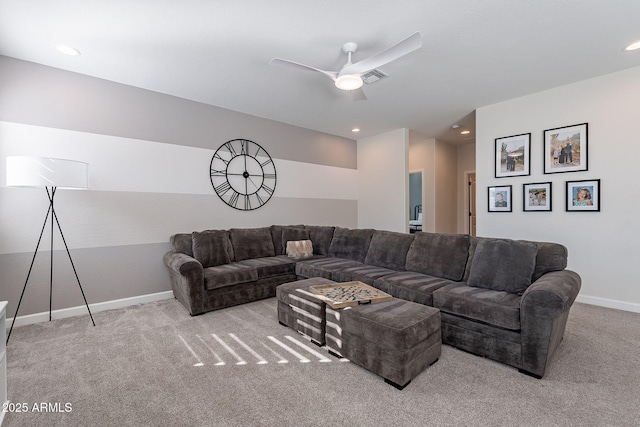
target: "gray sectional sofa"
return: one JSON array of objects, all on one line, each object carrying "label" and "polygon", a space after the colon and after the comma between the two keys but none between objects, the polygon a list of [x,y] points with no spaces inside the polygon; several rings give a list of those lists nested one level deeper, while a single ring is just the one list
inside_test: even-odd
[{"label": "gray sectional sofa", "polygon": [[[361,280],[398,298],[438,308],[442,314],[442,343],[516,367],[522,372],[539,378],[543,376],[550,359],[563,337],[569,311],[580,289],[581,280],[578,274],[566,269],[567,249],[560,244],[423,232],[408,234],[369,229],[348,229],[339,227],[299,225],[246,229],[212,230],[171,236],[171,251],[163,257],[169,269],[174,296],[194,315],[212,310],[274,296],[277,285],[301,279],[321,277],[338,282]],[[304,260],[286,256],[286,242],[311,239],[314,254]]]}]

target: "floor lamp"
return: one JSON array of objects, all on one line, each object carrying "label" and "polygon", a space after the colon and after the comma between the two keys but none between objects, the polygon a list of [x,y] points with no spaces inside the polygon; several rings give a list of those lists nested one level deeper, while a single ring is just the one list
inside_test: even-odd
[{"label": "floor lamp", "polygon": [[6,186],[11,187],[32,187],[45,188],[49,202],[49,206],[23,288],[7,338],[8,343],[33,267],[35,260],[47,223],[50,217],[50,231],[51,235],[50,250],[50,283],[49,318],[51,322],[53,279],[53,267],[54,221],[57,226],[83,297],[93,325],[95,324],[81,284],[54,207],[54,197],[58,189],[88,189],[88,163],[70,160],[27,156],[8,156],[6,162]]}]

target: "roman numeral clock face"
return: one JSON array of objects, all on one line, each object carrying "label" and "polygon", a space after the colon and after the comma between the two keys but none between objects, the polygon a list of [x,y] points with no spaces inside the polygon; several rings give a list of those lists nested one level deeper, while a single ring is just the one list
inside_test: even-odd
[{"label": "roman numeral clock face", "polygon": [[235,139],[222,144],[212,157],[210,168],[210,175],[212,186],[219,197],[228,205],[239,210],[253,210],[262,206],[270,199],[274,192],[276,184],[276,169],[273,161],[267,152],[258,144],[252,141],[243,139]]}]

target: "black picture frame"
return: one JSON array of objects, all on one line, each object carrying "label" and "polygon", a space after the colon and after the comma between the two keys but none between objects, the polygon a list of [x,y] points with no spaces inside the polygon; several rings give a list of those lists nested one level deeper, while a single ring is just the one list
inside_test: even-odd
[{"label": "black picture frame", "polygon": [[601,208],[601,192],[600,179],[592,179],[588,180],[566,181],[566,211],[577,212],[599,212]]},{"label": "black picture frame", "polygon": [[512,212],[512,185],[505,185],[503,186],[492,186],[488,187],[488,212]]},{"label": "black picture frame", "polygon": [[530,175],[530,161],[531,139],[531,132],[522,134],[505,137],[496,138],[494,154],[495,162],[495,178],[521,176],[526,176]]},{"label": "black picture frame", "polygon": [[544,174],[586,171],[588,170],[588,123],[582,123],[573,125],[550,129],[544,131],[544,150]]},{"label": "black picture frame", "polygon": [[552,211],[552,182],[543,182],[541,183],[533,183],[523,184],[523,211],[526,212],[544,211],[548,212]]}]

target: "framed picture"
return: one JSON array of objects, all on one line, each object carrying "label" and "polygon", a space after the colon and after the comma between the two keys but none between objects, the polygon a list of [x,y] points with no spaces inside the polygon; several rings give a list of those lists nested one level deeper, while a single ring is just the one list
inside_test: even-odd
[{"label": "framed picture", "polygon": [[584,171],[588,170],[588,124],[584,123],[575,125],[551,129],[544,131],[544,174],[568,172]]},{"label": "framed picture", "polygon": [[600,211],[600,179],[594,180],[570,181],[566,181],[566,211]]},{"label": "framed picture", "polygon": [[545,182],[543,183],[537,183],[523,184],[523,211],[552,211],[552,198],[551,196],[552,182]]},{"label": "framed picture", "polygon": [[512,196],[512,185],[508,185],[504,186],[500,186],[488,187],[488,212],[512,212],[512,206],[511,202]]},{"label": "framed picture", "polygon": [[505,137],[495,139],[495,178],[505,177],[522,176],[530,175],[530,149],[531,133],[524,134]]}]

